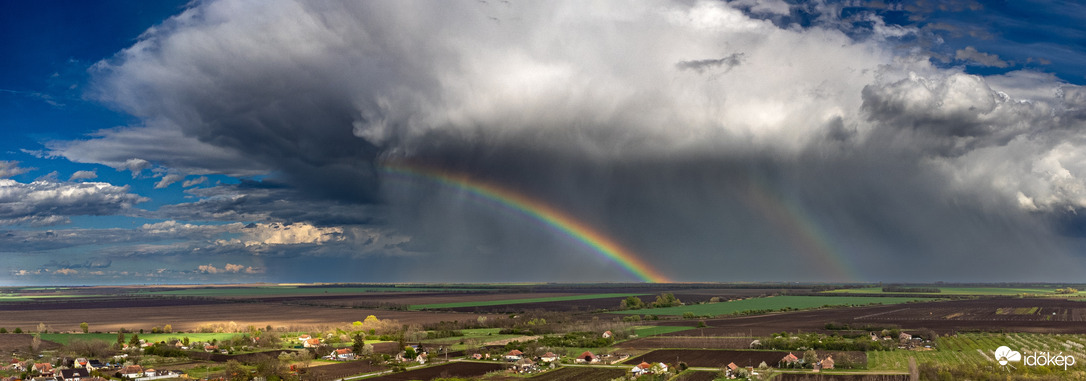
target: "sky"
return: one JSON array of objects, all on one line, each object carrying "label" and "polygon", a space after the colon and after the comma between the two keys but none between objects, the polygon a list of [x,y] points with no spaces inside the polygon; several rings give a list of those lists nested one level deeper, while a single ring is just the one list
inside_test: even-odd
[{"label": "sky", "polygon": [[0,4],[0,285],[66,285],[279,282],[931,282],[1081,282],[1086,263],[1086,5],[1060,1],[445,1],[77,1],[51,0]]}]

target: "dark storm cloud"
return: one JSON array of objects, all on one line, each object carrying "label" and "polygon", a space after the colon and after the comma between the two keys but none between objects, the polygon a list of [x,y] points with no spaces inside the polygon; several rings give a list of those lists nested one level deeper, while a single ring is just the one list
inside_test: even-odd
[{"label": "dark storm cloud", "polygon": [[[1086,145],[1080,89],[1031,72],[987,78],[933,65],[929,57],[910,48],[920,29],[888,23],[877,12],[844,13],[840,5],[794,7],[784,2],[730,5],[725,3],[604,3],[590,7],[578,2],[523,3],[500,7],[465,1],[438,8],[414,2],[278,2],[255,6],[234,1],[208,1],[148,32],[132,47],[95,67],[95,97],[138,117],[145,125],[102,131],[87,140],[51,144],[54,155],[162,176],[218,173],[241,177],[267,175],[263,180],[189,190],[194,202],[163,206],[144,215],[178,220],[259,222],[248,229],[232,224],[229,232],[243,237],[116,249],[116,254],[137,257],[242,253],[272,257],[418,255],[395,270],[407,280],[629,280],[614,264],[531,218],[448,183],[381,173],[382,162],[417,162],[499,184],[552,204],[630,247],[653,266],[680,280],[918,280],[961,279],[966,268],[980,281],[1071,277],[1083,268],[1073,248],[1081,244],[1054,215],[1086,207]],[[803,19],[804,28],[777,27],[787,19]],[[749,15],[776,15],[769,22]]]},{"label": "dark storm cloud", "polygon": [[676,64],[676,67],[680,70],[692,70],[701,73],[710,69],[724,67],[725,72],[742,63],[743,53],[734,53],[725,57],[717,59],[709,59],[699,60],[681,61]]}]

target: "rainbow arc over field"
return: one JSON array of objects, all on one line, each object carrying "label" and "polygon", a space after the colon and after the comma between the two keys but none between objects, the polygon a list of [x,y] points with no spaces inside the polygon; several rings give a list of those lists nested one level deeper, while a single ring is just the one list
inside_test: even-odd
[{"label": "rainbow arc over field", "polygon": [[396,162],[382,164],[381,169],[385,173],[425,179],[466,191],[476,196],[496,202],[504,207],[544,224],[582,244],[598,254],[616,263],[629,273],[646,282],[663,283],[671,282],[670,278],[662,274],[633,252],[590,225],[579,220],[573,216],[542,201],[496,184],[490,183],[462,174],[412,163]]}]

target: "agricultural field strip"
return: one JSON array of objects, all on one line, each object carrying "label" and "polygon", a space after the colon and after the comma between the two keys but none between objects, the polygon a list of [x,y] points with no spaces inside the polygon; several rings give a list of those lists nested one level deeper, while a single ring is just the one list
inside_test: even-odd
[{"label": "agricultural field strip", "polygon": [[698,304],[674,307],[619,311],[610,312],[618,314],[682,315],[688,311],[698,316],[715,316],[746,311],[769,310],[778,310],[786,308],[799,309],[807,309],[825,306],[836,306],[882,304],[896,304],[917,301],[923,301],[929,299],[912,297],[866,297],[844,296],[774,296],[776,297],[754,298],[733,301],[716,303]]},{"label": "agricultural field strip", "polygon": [[612,298],[616,298],[647,295],[640,293],[604,293],[600,294],[574,295],[539,298],[507,299],[508,300],[475,301],[414,305],[410,306],[410,310],[453,308],[470,307],[495,306],[517,304],[567,301],[597,299]]},{"label": "agricultural field strip", "polygon": [[447,288],[407,287],[287,287],[273,286],[271,287],[222,288],[210,288],[155,291],[144,291],[135,293],[135,295],[189,296],[208,297],[253,296],[280,296],[333,294],[337,295],[348,294],[359,294],[381,292],[461,292],[484,291],[488,289],[470,288]]},{"label": "agricultural field strip", "polygon": [[1055,296],[1070,297],[1086,297],[1086,291],[1080,291],[1074,294],[1055,294],[1055,288],[1009,288],[987,287],[934,287],[940,289],[939,293],[895,292],[885,292],[879,287],[867,287],[865,288],[839,289],[835,290],[823,291],[822,294],[884,294],[888,295],[901,294],[929,294],[933,297],[944,296],[961,296],[965,295],[988,296],[1012,296],[1022,294],[1029,294]]}]

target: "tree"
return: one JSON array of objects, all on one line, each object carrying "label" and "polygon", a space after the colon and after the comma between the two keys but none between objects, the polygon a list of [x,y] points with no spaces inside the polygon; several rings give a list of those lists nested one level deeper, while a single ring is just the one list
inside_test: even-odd
[{"label": "tree", "polygon": [[8,333],[7,329],[5,328],[0,327],[0,334],[4,334]]},{"label": "tree", "polygon": [[234,360],[231,360],[226,363],[224,370],[224,376],[227,380],[234,381],[247,381],[249,377],[248,371],[244,369],[238,361]]},{"label": "tree", "polygon": [[82,322],[80,325],[80,327],[83,333],[88,333],[89,331],[89,324],[86,322]]},{"label": "tree", "polygon": [[39,323],[37,327],[37,332],[40,333],[47,333],[47,326],[43,323]]},{"label": "tree", "polygon": [[37,334],[33,336],[31,344],[31,350],[33,353],[37,353],[37,352],[40,347],[41,343],[41,339],[40,334]]},{"label": "tree", "polygon": [[125,335],[123,331],[122,332],[118,332],[117,337],[116,344],[119,346],[125,343]]},{"label": "tree", "polygon": [[818,362],[818,357],[816,351],[812,349],[807,349],[803,354],[803,361],[805,365],[810,366]]},{"label": "tree", "polygon": [[164,324],[163,331],[166,333],[172,333],[172,325],[170,324],[166,324],[165,326]]},{"label": "tree", "polygon": [[625,310],[634,310],[644,308],[644,304],[642,300],[635,296],[630,296],[620,301],[620,309]]},{"label": "tree", "polygon": [[129,346],[138,348],[141,345],[140,340],[138,334],[133,334],[133,335],[129,341]]},{"label": "tree", "polygon": [[353,337],[353,341],[352,348],[353,352],[360,355],[365,344],[364,339],[364,335],[361,333],[356,333]]},{"label": "tree", "polygon": [[675,297],[672,293],[662,293],[656,297],[656,299],[652,306],[655,308],[660,308],[678,306],[682,305],[681,301]]},{"label": "tree", "polygon": [[14,330],[14,333],[19,334],[23,333],[23,331],[20,327],[16,327]]}]

